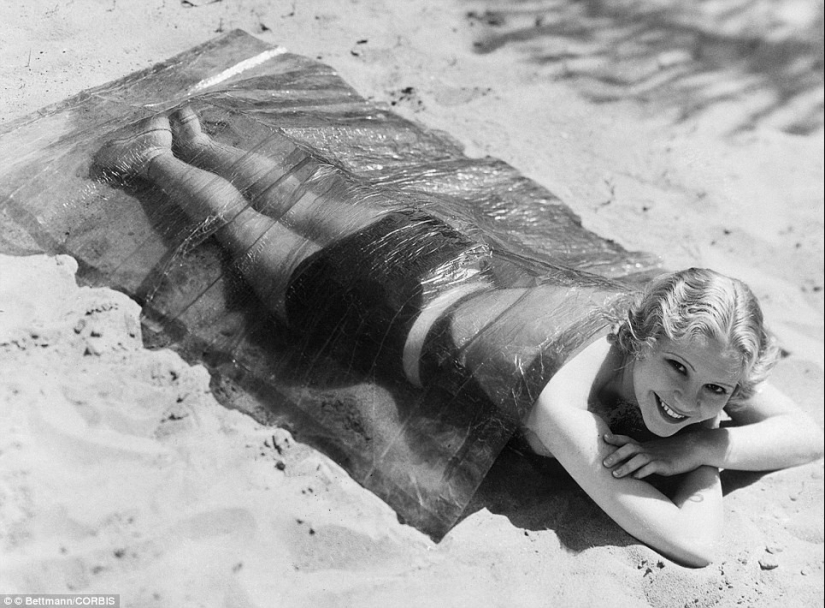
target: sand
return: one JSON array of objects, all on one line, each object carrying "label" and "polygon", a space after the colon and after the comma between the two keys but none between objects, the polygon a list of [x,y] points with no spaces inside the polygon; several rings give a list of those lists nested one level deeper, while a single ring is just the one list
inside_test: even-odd
[{"label": "sand", "polygon": [[[625,535],[554,467],[506,452],[492,471],[465,516],[440,544],[399,522],[390,508],[352,481],[335,463],[278,428],[268,428],[215,402],[205,369],[187,365],[175,353],[142,348],[138,305],[114,290],[77,288],[71,257],[0,258],[0,593],[119,593],[125,606],[537,606],[671,607],[676,606],[814,606],[823,604],[823,463],[768,474],[726,476],[726,528],[718,562],[699,571],[678,566]],[[52,0],[3,3],[0,9],[0,122],[9,120],[150,65],[236,27],[333,66],[361,94],[431,128],[447,131],[472,155],[497,156],[562,197],[591,229],[632,249],[656,252],[668,268],[703,264],[750,282],[786,352],[774,380],[823,425],[823,170],[821,2],[617,2],[609,15],[597,13],[599,3],[459,1],[298,1]]]}]

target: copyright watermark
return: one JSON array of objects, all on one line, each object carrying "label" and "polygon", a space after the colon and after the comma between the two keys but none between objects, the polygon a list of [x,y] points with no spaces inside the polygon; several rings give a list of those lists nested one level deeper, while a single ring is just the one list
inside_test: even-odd
[{"label": "copyright watermark", "polygon": [[43,607],[56,606],[120,608],[120,594],[0,594],[0,608],[23,606],[39,606]]}]

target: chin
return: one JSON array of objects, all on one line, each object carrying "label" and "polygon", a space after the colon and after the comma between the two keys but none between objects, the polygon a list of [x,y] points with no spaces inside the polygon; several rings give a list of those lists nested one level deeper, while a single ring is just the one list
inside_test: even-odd
[{"label": "chin", "polygon": [[645,425],[648,430],[655,435],[662,438],[669,437],[676,433],[680,429],[670,427],[670,425],[665,425],[662,423],[657,421],[652,423],[645,418]]},{"label": "chin", "polygon": [[688,424],[673,424],[662,421],[657,411],[653,412],[643,412],[642,417],[645,425],[648,430],[656,436],[664,438],[669,437],[675,434]]},{"label": "chin", "polygon": [[648,426],[648,430],[658,437],[665,438],[669,437],[673,435],[681,429],[681,427],[675,429],[669,428],[664,428],[664,429],[660,426],[653,428],[650,426]]}]

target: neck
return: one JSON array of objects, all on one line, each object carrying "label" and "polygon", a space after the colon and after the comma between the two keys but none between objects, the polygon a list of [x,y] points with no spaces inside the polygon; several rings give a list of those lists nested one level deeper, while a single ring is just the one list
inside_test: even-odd
[{"label": "neck", "polygon": [[614,415],[610,412],[616,409],[619,402],[635,406],[636,402],[633,381],[634,357],[623,354],[621,350],[614,346],[605,362],[603,382],[597,392],[598,398],[596,408],[602,416],[608,417]]},{"label": "neck", "polygon": [[615,379],[614,389],[618,398],[624,401],[635,404],[636,402],[633,378],[633,374],[635,363],[635,358],[629,354],[622,354]]},{"label": "neck", "polygon": [[654,437],[646,427],[636,399],[633,380],[633,373],[636,359],[631,355],[619,355],[614,379],[610,387],[609,401],[605,404],[607,411],[603,414],[603,418],[613,433],[632,437],[638,441],[647,441]]}]

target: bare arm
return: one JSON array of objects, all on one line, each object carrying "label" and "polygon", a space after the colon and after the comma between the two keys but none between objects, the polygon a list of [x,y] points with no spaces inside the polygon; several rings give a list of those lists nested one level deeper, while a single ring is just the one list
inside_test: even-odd
[{"label": "bare arm", "polygon": [[805,413],[788,397],[772,385],[765,383],[749,402],[740,409],[730,410],[729,415],[737,426],[701,430],[697,443],[702,462],[722,468],[744,470],[775,470],[807,463],[823,456],[823,432],[816,422]]},{"label": "bare arm", "polygon": [[759,471],[775,470],[808,463],[823,456],[823,433],[821,427],[789,398],[767,382],[749,402],[729,412],[734,426],[700,425],[669,438],[659,439],[639,444],[626,437],[612,436],[607,439],[616,449],[603,463],[620,477],[631,475],[641,479],[651,474],[672,475],[683,473],[704,465],[727,469]]},{"label": "bare arm", "polygon": [[527,424],[576,481],[601,508],[628,533],[678,562],[693,566],[704,566],[711,562],[715,544],[721,534],[722,516],[722,495],[717,468],[706,466],[698,467],[685,476],[674,498],[670,499],[645,481],[632,478],[617,478],[601,463],[615,449],[602,439],[609,431],[605,421],[586,409],[590,388],[607,346],[597,342],[562,368],[542,393],[528,420]]}]

